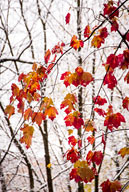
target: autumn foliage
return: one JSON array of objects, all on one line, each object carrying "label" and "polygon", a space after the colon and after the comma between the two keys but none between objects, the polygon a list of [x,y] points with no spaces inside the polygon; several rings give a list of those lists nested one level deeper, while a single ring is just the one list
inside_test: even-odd
[{"label": "autumn foliage", "polygon": [[[75,182],[83,182],[85,183],[92,182],[97,174],[99,174],[98,170],[104,159],[104,152],[106,145],[106,139],[107,133],[120,129],[122,125],[126,122],[126,119],[120,111],[116,111],[106,97],[101,96],[101,91],[95,97],[93,97],[92,110],[96,114],[99,119],[100,115],[103,120],[103,126],[108,130],[101,135],[101,143],[103,147],[102,151],[97,149],[86,151],[86,156],[82,158],[81,154],[83,139],[78,137],[73,133],[81,129],[85,132],[88,133],[85,142],[92,147],[96,141],[95,132],[98,132],[93,119],[84,119],[84,118],[78,107],[78,98],[76,94],[68,92],[60,104],[60,108],[64,113],[64,122],[69,134],[68,135],[68,142],[69,148],[66,152],[65,156],[66,160],[71,162],[73,166],[70,172],[70,180],[75,180]],[[7,114],[9,119],[18,112],[21,114],[24,120],[24,124],[21,129],[22,135],[20,142],[25,144],[28,149],[33,141],[33,135],[35,128],[35,124],[40,127],[45,119],[49,119],[52,121],[56,118],[59,112],[57,110],[53,102],[52,98],[42,96],[40,92],[41,88],[41,83],[46,80],[56,64],[57,54],[61,55],[65,54],[64,48],[65,44],[62,42],[57,44],[51,49],[53,50],[48,49],[45,54],[44,58],[45,66],[34,63],[30,72],[26,74],[23,73],[19,75],[18,81],[21,82],[21,87],[14,83],[13,83],[11,87],[12,94],[10,98],[10,102],[5,109],[5,114]],[[75,35],[73,35],[69,44],[70,51],[72,49],[77,51],[84,48],[85,40],[91,37],[91,46],[98,49],[105,43],[107,37],[114,31],[118,31],[119,27],[117,19],[120,13],[117,9],[118,5],[114,5],[113,1],[108,1],[109,2],[104,4],[103,16],[110,19],[111,31],[108,30],[107,27],[103,27],[97,28],[92,34],[93,29],[91,29],[90,25],[87,24],[83,32],[85,39],[81,40]],[[127,71],[129,68],[129,50],[125,49],[122,53],[118,54],[114,53],[109,54],[104,63],[102,63],[102,67],[105,71],[105,76],[104,74],[102,85],[106,86],[111,91],[119,84],[115,71],[117,70],[124,71],[122,80],[129,84],[129,72]],[[74,71],[66,71],[62,73],[60,79],[66,88],[71,87],[77,88],[81,87],[85,89],[95,81],[93,74],[89,71],[84,70],[82,66],[77,66]],[[100,185],[103,192],[114,192],[121,191],[122,185],[117,181],[111,181],[108,179]],[[129,110],[129,97],[125,96],[122,100],[121,107],[128,112]],[[129,149],[125,147],[120,149],[119,154],[123,158],[129,154]],[[71,13],[68,13],[65,18],[66,24],[70,24]],[[124,41],[129,41],[129,34],[128,32]],[[36,103],[35,107],[33,107],[32,103]]]}]

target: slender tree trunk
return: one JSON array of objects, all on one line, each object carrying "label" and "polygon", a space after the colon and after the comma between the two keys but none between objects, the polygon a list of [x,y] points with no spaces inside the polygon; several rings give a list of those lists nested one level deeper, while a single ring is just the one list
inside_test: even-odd
[{"label": "slender tree trunk", "polygon": [[[95,182],[94,180],[95,185],[93,186],[95,186],[94,190],[96,191],[94,192],[98,192],[99,190],[99,175],[97,175],[99,174],[95,175]],[[94,103],[93,104],[93,99],[95,96],[95,81],[93,81],[92,86],[92,106]],[[92,73],[94,77],[95,75],[95,56],[96,56],[94,52],[94,55],[92,67]],[[95,115],[95,113],[93,109],[92,116],[92,121],[94,121]],[[94,150],[95,148],[95,143],[94,141],[92,149]],[[96,167],[95,163],[93,163],[93,166],[96,170]],[[93,135],[95,138],[95,131],[93,131]]]},{"label": "slender tree trunk", "polygon": [[[43,138],[44,147],[45,153],[45,164],[46,168],[47,180],[48,190],[49,192],[53,192],[53,185],[52,176],[51,169],[46,166],[49,164],[50,164],[50,154],[49,150],[48,135],[48,127],[47,120],[45,120],[43,124],[44,128],[44,132],[40,126],[40,131]],[[44,42],[44,53],[46,52],[47,48],[47,41],[46,26],[46,21],[43,20],[41,16],[41,10],[39,2],[39,0],[37,0],[36,3],[37,3],[37,7],[40,20],[43,28]],[[41,85],[41,98],[43,99],[45,95],[46,87],[46,85],[47,83],[45,79],[44,81]]]},{"label": "slender tree trunk", "polygon": [[[77,32],[79,40],[81,40],[81,4],[80,0],[77,0]],[[79,110],[79,111],[81,115],[80,117],[82,118],[83,116],[82,111],[83,103],[82,96],[83,92],[82,87],[80,87],[78,93]],[[82,58],[80,54],[81,48],[79,48],[78,51],[78,65],[81,66],[82,66]],[[78,192],[84,192],[84,187],[82,182],[79,182],[78,185]],[[80,129],[82,128],[78,129],[78,135],[81,139],[82,134],[81,132],[82,130]],[[81,157],[81,154],[80,155]]]},{"label": "slender tree trunk", "polygon": [[[0,165],[0,176],[1,190],[2,192],[6,192],[7,190],[6,183],[3,170],[2,163]],[[0,153],[0,161],[1,159],[1,151]]]}]

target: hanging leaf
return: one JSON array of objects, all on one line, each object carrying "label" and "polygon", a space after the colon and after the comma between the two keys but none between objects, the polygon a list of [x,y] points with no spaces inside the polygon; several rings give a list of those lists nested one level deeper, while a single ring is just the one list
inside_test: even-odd
[{"label": "hanging leaf", "polygon": [[32,141],[32,138],[34,130],[33,126],[29,126],[28,124],[24,124],[24,127],[19,130],[23,131],[23,136],[24,137],[20,138],[20,142],[23,143],[27,144],[26,145],[27,150],[31,145]]},{"label": "hanging leaf", "polygon": [[77,139],[73,136],[70,136],[69,138],[68,136],[68,140],[69,146],[70,144],[74,147],[77,143]]},{"label": "hanging leaf", "polygon": [[91,26],[87,25],[84,30],[84,37],[86,38],[87,37],[88,38],[89,37],[91,33],[90,27]]},{"label": "hanging leaf", "polygon": [[61,109],[67,107],[65,110],[66,114],[70,114],[69,113],[73,111],[71,110],[75,110],[75,106],[74,108],[76,102],[77,102],[76,96],[73,94],[68,93],[65,97],[60,106]]},{"label": "hanging leaf", "polygon": [[125,155],[129,155],[129,147],[123,147],[125,148],[121,148],[118,154],[120,154],[122,157],[123,159]]},{"label": "hanging leaf", "polygon": [[89,119],[88,118],[85,122],[84,127],[85,131],[89,131],[87,132],[92,131],[90,132],[96,131],[95,126],[93,121]]},{"label": "hanging leaf", "polygon": [[72,14],[68,13],[67,14],[65,18],[66,24],[69,24],[71,15]]},{"label": "hanging leaf", "polygon": [[50,58],[51,54],[50,49],[48,49],[45,54],[44,59],[46,64],[47,64]]},{"label": "hanging leaf", "polygon": [[67,154],[67,160],[69,160],[73,163],[77,161],[80,157],[80,156],[79,152],[75,149],[74,148],[73,146],[70,150],[68,150],[66,154]]},{"label": "hanging leaf", "polygon": [[82,40],[78,40],[76,35],[74,35],[71,40],[70,46],[74,48],[76,50],[79,48],[84,46],[84,42]]},{"label": "hanging leaf", "polygon": [[108,179],[101,184],[102,190],[102,192],[120,192],[121,190],[121,185],[119,181],[111,181]]},{"label": "hanging leaf", "polygon": [[100,105],[101,106],[105,104],[106,102],[107,104],[107,100],[106,99],[101,97],[102,96],[98,96],[93,98],[94,103]]},{"label": "hanging leaf", "polygon": [[15,108],[11,105],[7,105],[5,109],[5,113],[9,115],[8,118],[9,120],[10,118],[15,112]]}]

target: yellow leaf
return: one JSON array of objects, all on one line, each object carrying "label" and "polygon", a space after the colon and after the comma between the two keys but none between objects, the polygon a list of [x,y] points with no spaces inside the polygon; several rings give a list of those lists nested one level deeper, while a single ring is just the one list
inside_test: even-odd
[{"label": "yellow leaf", "polygon": [[70,130],[69,128],[68,133],[70,136],[73,132],[73,130],[71,129]]},{"label": "yellow leaf", "polygon": [[84,187],[85,192],[91,192],[91,184],[86,184]]},{"label": "yellow leaf", "polygon": [[47,168],[52,168],[50,167],[52,166],[50,162],[47,166]]}]

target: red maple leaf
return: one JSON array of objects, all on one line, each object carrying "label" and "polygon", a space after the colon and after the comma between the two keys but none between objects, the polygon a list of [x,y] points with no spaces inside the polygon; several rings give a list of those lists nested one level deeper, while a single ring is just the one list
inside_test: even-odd
[{"label": "red maple leaf", "polygon": [[113,73],[114,72],[109,71],[106,75],[105,80],[104,78],[104,83],[102,84],[106,85],[107,84],[109,89],[113,89],[117,84],[117,81]]},{"label": "red maple leaf", "polygon": [[127,109],[128,111],[129,109],[129,97],[126,97],[124,98],[122,104],[123,102],[123,108]]},{"label": "red maple leaf", "polygon": [[75,146],[77,144],[77,140],[74,136],[70,136],[68,139],[68,143],[72,145],[73,146]]},{"label": "red maple leaf", "polygon": [[57,45],[56,44],[52,50],[52,54],[56,54],[55,53],[57,54],[59,53],[63,54],[63,48],[65,45],[62,41],[61,45],[59,42]]},{"label": "red maple leaf", "polygon": [[80,156],[79,152],[75,149],[74,148],[73,146],[71,149],[67,151],[67,160],[69,160],[73,163],[75,163],[80,157]]},{"label": "red maple leaf", "polygon": [[94,143],[95,139],[95,138],[92,134],[92,136],[87,137],[88,142],[92,145]]},{"label": "red maple leaf", "polygon": [[113,181],[111,182],[108,178],[107,180],[103,182],[100,186],[102,187],[102,192],[120,192],[121,191],[121,187],[122,187],[119,181]]},{"label": "red maple leaf", "polygon": [[111,25],[111,33],[113,31],[117,31],[119,27],[119,26],[116,19],[113,19],[113,21]]},{"label": "red maple leaf", "polygon": [[[109,1],[107,4],[104,4],[104,15],[108,15],[109,16],[111,13],[113,13],[112,15],[110,16],[110,19],[114,18],[116,16],[117,17],[119,16],[119,10],[116,11],[115,10],[117,9],[117,7],[113,6],[113,1]],[[115,12],[114,11],[115,11]],[[114,12],[114,13],[113,13]]]},{"label": "red maple leaf", "polygon": [[100,165],[102,161],[103,157],[103,155],[101,151],[95,151],[93,156],[92,159],[92,163],[93,161],[96,165]]},{"label": "red maple leaf", "polygon": [[104,126],[107,126],[110,131],[114,130],[113,129],[113,127],[118,128],[121,124],[121,122],[125,122],[125,117],[124,119],[123,115],[120,114],[122,113],[117,113],[115,114],[107,115],[104,122]]},{"label": "red maple leaf", "polygon": [[106,112],[102,109],[98,108],[94,108],[94,111],[98,113],[99,115],[104,117],[106,114]]},{"label": "red maple leaf", "polygon": [[101,97],[102,96],[98,96],[93,98],[94,103],[100,105],[100,106],[105,104],[106,102],[107,104],[107,100],[106,99]]},{"label": "red maple leaf", "polygon": [[71,15],[72,14],[68,13],[67,14],[65,18],[66,24],[69,24]]},{"label": "red maple leaf", "polygon": [[100,37],[104,39],[105,38],[108,36],[108,32],[106,27],[104,27],[99,30],[100,34]]},{"label": "red maple leaf", "polygon": [[75,179],[75,182],[79,182],[83,180],[81,178],[77,173],[77,168],[73,168],[70,173],[70,180]]},{"label": "red maple leaf", "polygon": [[80,117],[80,113],[77,111],[74,112],[69,114],[64,118],[66,126],[73,126],[77,129],[81,128],[81,127],[84,123],[83,119]]},{"label": "red maple leaf", "polygon": [[92,163],[90,162],[97,164],[95,165],[100,165],[102,161],[103,157],[103,155],[101,151],[94,151],[96,152],[89,151],[87,155],[86,159],[89,165]]},{"label": "red maple leaf", "polygon": [[91,26],[87,25],[84,30],[84,37],[86,38],[87,37],[88,38],[89,37],[91,33],[90,27]]},{"label": "red maple leaf", "polygon": [[117,56],[113,54],[110,54],[107,59],[106,65],[107,64],[109,64],[112,69],[116,69],[114,68],[118,67],[118,65],[119,65]]}]

